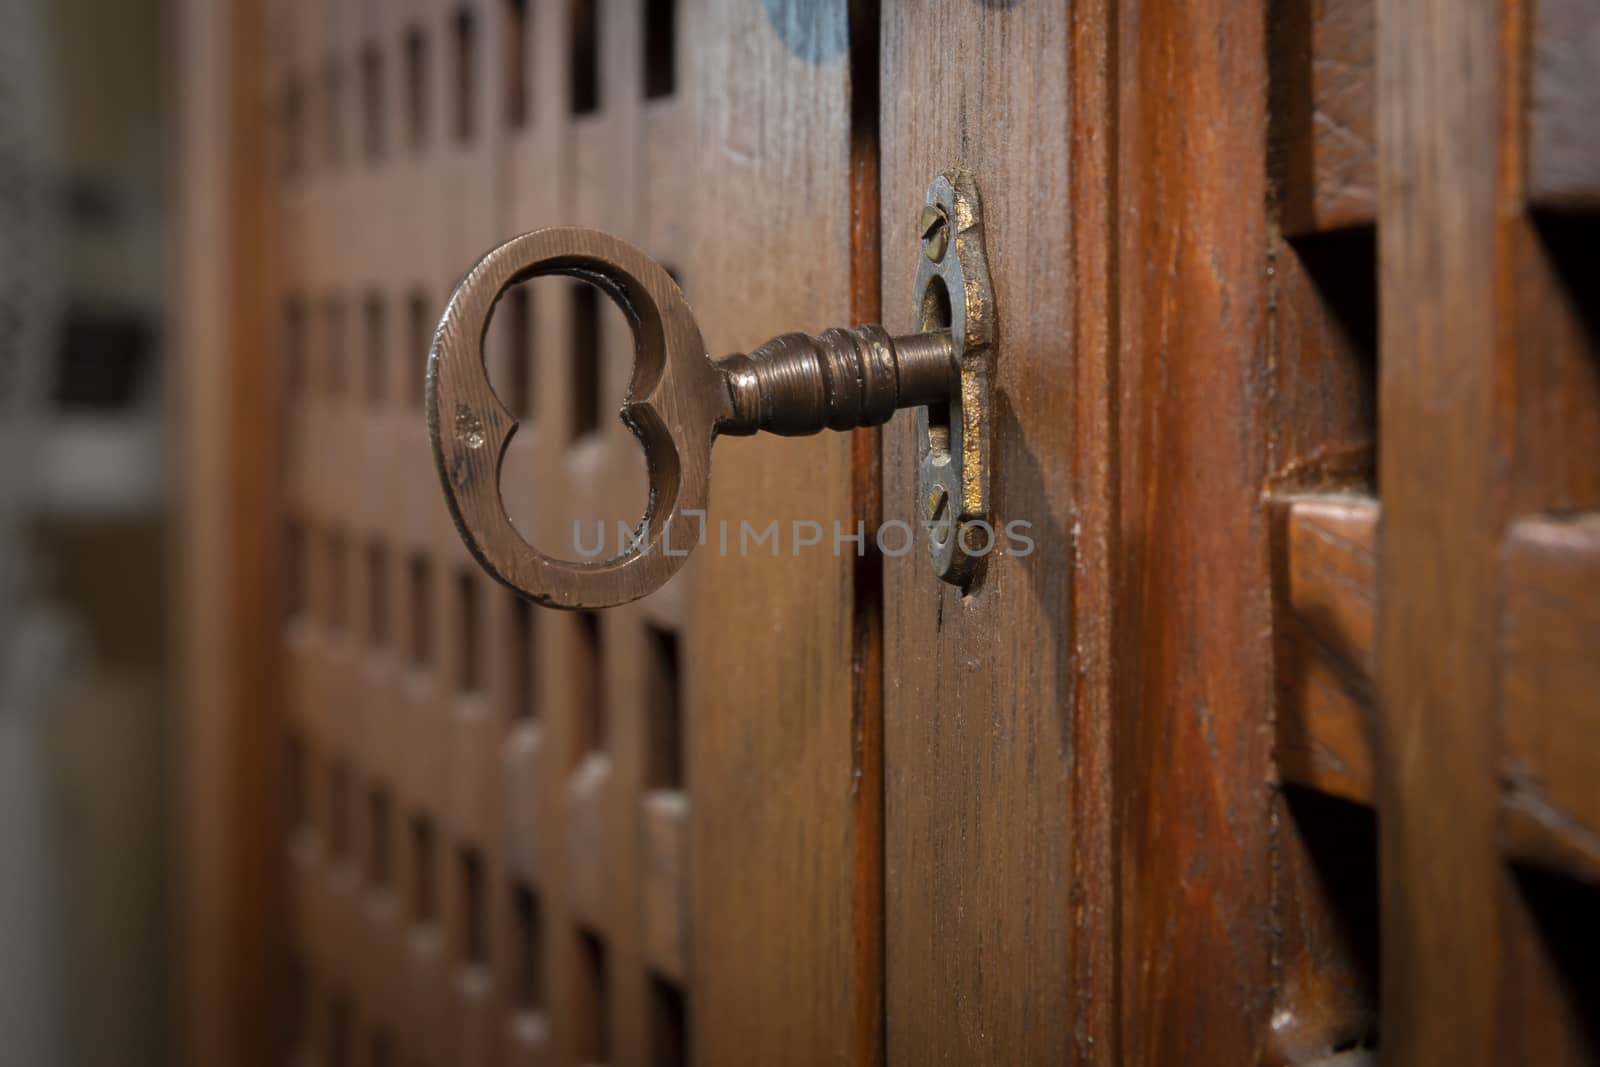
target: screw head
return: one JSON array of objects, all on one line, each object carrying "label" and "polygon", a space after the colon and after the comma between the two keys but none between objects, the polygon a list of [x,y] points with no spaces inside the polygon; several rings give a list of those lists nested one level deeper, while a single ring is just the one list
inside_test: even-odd
[{"label": "screw head", "polygon": [[930,526],[930,534],[936,542],[942,545],[949,538],[949,498],[947,489],[941,485],[935,485],[930,492],[926,504],[926,516]]},{"label": "screw head", "polygon": [[921,214],[919,224],[919,231],[922,237],[924,253],[930,261],[937,263],[943,260],[948,246],[948,219],[943,209],[937,205],[926,205]]}]

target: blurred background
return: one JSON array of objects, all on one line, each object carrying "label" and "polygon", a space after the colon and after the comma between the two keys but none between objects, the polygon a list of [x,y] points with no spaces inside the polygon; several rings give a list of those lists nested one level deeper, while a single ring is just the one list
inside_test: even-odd
[{"label": "blurred background", "polygon": [[[615,164],[633,140],[686,152],[689,115],[676,92],[675,5],[641,3],[638,23],[601,40],[595,4],[473,0],[384,3],[0,0],[0,438],[7,452],[0,478],[0,1067],[302,1061],[382,1063],[399,1048],[439,1063],[505,1018],[516,1055],[543,1055],[545,978],[592,1020],[557,1040],[599,1059],[612,986],[650,1023],[617,1022],[616,1033],[682,1054],[685,999],[681,944],[686,803],[677,715],[682,594],[668,591],[642,613],[541,620],[472,565],[442,508],[422,420],[422,364],[443,297],[475,257],[505,235],[567,218],[613,230],[648,248],[684,247],[675,212],[646,224],[637,171]],[[581,283],[545,279],[514,290],[489,340],[494,382],[532,422],[506,459],[511,480],[571,506],[534,531],[531,490],[507,494],[513,517],[535,539],[560,537],[572,519],[637,518],[645,492],[640,450],[610,413],[630,370],[632,341],[619,312]],[[625,894],[614,908],[532,869],[536,822],[588,806],[662,864],[659,953],[643,958],[644,920]],[[649,703],[651,757],[612,771],[610,745],[628,744]],[[653,195],[678,204],[691,172],[678,167]],[[358,925],[372,940],[353,945],[337,935]],[[617,673],[636,680],[626,693],[605,688]],[[534,360],[536,344],[569,358]],[[534,59],[534,41],[564,65]]]},{"label": "blurred background", "polygon": [[165,417],[166,312],[171,295],[171,122],[167,13],[159,0],[0,0],[0,327],[6,346],[0,365],[0,437],[7,453],[0,475],[0,1036],[0,1061],[7,1065],[168,1063],[170,777],[175,721],[168,653],[167,516],[173,485]]}]

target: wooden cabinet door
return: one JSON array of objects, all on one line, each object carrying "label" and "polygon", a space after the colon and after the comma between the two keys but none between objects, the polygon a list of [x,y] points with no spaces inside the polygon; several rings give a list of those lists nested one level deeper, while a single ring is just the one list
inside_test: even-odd
[{"label": "wooden cabinet door", "polygon": [[[186,410],[188,671],[188,1046],[195,1062],[758,1064],[1592,1062],[1599,1057],[1594,939],[1600,543],[1600,369],[1589,253],[1600,180],[1591,122],[1600,17],[1578,0],[1380,3],[1375,0],[966,0],[936,5],[847,0],[427,0],[358,4],[182,4],[196,91],[185,102],[187,200]],[[915,419],[840,435],[723,439],[716,448],[706,540],[674,582],[638,604],[598,613],[531,610],[476,570],[443,509],[420,415],[420,364],[446,291],[480,252],[517,231],[562,222],[609,229],[670,267],[716,355],[781,334],[867,321],[910,332],[924,190],[956,165],[978,183],[998,327],[990,430],[995,526],[1022,523],[967,590],[938,582],[923,552],[885,552],[874,535],[887,522],[917,527]],[[558,545],[572,521],[636,516],[645,484],[635,441],[606,413],[629,379],[630,337],[592,290],[562,281],[507,296],[490,331],[491,376],[525,421],[507,456],[507,507],[528,535]]]}]

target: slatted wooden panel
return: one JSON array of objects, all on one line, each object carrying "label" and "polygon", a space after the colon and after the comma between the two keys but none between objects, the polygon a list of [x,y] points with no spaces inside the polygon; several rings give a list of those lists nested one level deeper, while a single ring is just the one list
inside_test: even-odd
[{"label": "slatted wooden panel", "polygon": [[[287,569],[284,624],[293,935],[289,947],[293,1055],[324,1064],[679,1063],[687,1056],[686,793],[681,665],[682,599],[670,591],[643,606],[596,615],[533,610],[490,582],[467,556],[446,515],[432,470],[421,410],[423,357],[448,290],[478,255],[514,232],[557,222],[602,226],[671,261],[683,233],[672,184],[645,181],[644,159],[684,140],[675,4],[608,0],[562,4],[488,0],[332,4],[282,2],[271,18],[272,82],[280,129],[280,363],[285,424],[283,531]],[[631,435],[605,412],[624,389],[632,347],[620,318],[571,282],[527,285],[507,296],[490,331],[488,355],[497,390],[525,419],[508,456],[507,508],[536,544],[571,551],[570,521],[637,515],[643,504],[642,459]]]},{"label": "slatted wooden panel", "polygon": [[[1081,738],[1096,752],[1096,721],[1071,711],[1080,685],[1069,662],[1077,625],[1071,586],[1075,520],[1067,493],[1078,403],[1069,382],[1085,383],[1081,410],[1093,417],[1103,397],[1104,349],[1093,343],[1074,361],[1072,339],[1104,314],[1093,274],[1105,233],[1089,223],[1082,252],[1089,284],[1077,303],[1071,179],[1104,166],[1103,146],[1073,145],[1068,106],[1080,84],[1091,94],[1106,55],[1099,7],[1043,3],[1016,6],[961,4],[924,12],[907,5],[883,5],[883,305],[886,324],[900,333],[919,327],[911,288],[921,250],[916,229],[926,187],[940,171],[956,165],[974,168],[1000,322],[995,368],[993,491],[999,524],[1025,520],[1037,551],[988,557],[981,587],[971,596],[934,578],[920,536],[913,551],[885,560],[885,802],[888,1048],[893,1063],[1052,1062],[1089,1045],[1110,971],[1072,973],[1070,898],[1106,917],[1101,782],[1090,777],[1081,800],[1072,788],[1072,751]],[[917,423],[901,418],[884,435],[884,515],[921,530],[916,504]],[[1104,100],[1090,96],[1072,119],[1087,129],[1105,122]],[[1087,708],[1104,707],[1103,674],[1083,682]],[[1099,570],[1088,570],[1093,597],[1104,595]],[[1088,37],[1074,42],[1068,27],[1080,18]],[[1088,515],[1094,535],[1108,516]],[[1086,438],[1092,457],[1106,442]]]},{"label": "slatted wooden panel", "polygon": [[[1594,1057],[1595,977],[1580,916],[1593,907],[1592,823],[1569,783],[1593,757],[1596,741],[1580,666],[1600,659],[1600,633],[1579,607],[1592,554],[1585,519],[1529,514],[1595,503],[1600,377],[1580,248],[1594,231],[1584,213],[1595,177],[1583,113],[1594,86],[1580,59],[1594,42],[1586,4],[1483,5],[1437,22],[1419,6],[1380,6],[1376,23],[1354,18],[1361,5],[1310,4],[1306,44],[1275,54],[1275,134],[1283,225],[1295,258],[1343,333],[1325,334],[1324,367],[1357,367],[1383,394],[1382,438],[1368,415],[1378,470],[1333,448],[1273,489],[1278,755],[1292,833],[1280,838],[1284,943],[1276,1048],[1288,1063],[1367,1045],[1381,1032],[1386,1056],[1481,1062],[1588,1062]],[[1371,139],[1374,122],[1384,151],[1373,160],[1374,211],[1362,216],[1333,209],[1352,185],[1320,165]],[[1384,334],[1349,286],[1363,227],[1376,218],[1383,239]],[[1376,67],[1351,91],[1349,58],[1375,56]],[[1381,904],[1370,854],[1374,814],[1382,851]],[[1364,95],[1377,116],[1336,110]],[[1343,86],[1338,100],[1323,100],[1327,85]]]},{"label": "slatted wooden panel", "polygon": [[[716,446],[708,538],[693,593],[699,611],[690,661],[697,717],[691,729],[696,788],[692,864],[693,940],[697,986],[693,1017],[700,1063],[878,1063],[882,1055],[881,781],[877,749],[876,676],[864,654],[873,626],[858,613],[858,597],[876,603],[852,543],[834,551],[834,528],[852,535],[860,497],[852,475],[854,441],[841,433],[816,438],[728,438]],[[713,352],[744,351],[779,333],[871,320],[876,310],[858,304],[858,225],[864,205],[851,175],[876,157],[872,130],[859,127],[863,92],[873,121],[873,87],[859,85],[846,49],[853,36],[844,3],[710,1],[694,5],[686,21],[698,49],[688,91],[702,114],[700,163],[688,165],[661,152],[662,167],[689,169],[698,230],[683,240],[692,274],[705,284],[690,296]],[[823,541],[816,549],[795,548],[795,523],[817,522]],[[771,525],[777,542],[745,542]]]},{"label": "slatted wooden panel", "polygon": [[[673,1062],[692,1028],[700,1063],[1064,1058],[1096,1062],[1358,1062],[1370,1058],[1573,1063],[1595,1059],[1593,727],[1595,512],[1600,506],[1600,356],[1593,312],[1589,8],[1566,0],[1444,9],[1328,0],[1196,5],[961,5],[939,11],[684,0],[673,36],[656,1],[297,3],[271,8],[272,222],[237,221],[240,264],[270,228],[282,268],[269,288],[282,415],[283,551],[284,764],[294,909],[291,1050],[323,1063]],[[1036,559],[1000,559],[971,599],[933,584],[920,557],[707,558],[647,603],[594,616],[527,612],[470,566],[442,513],[421,428],[418,365],[446,289],[479,251],[510,233],[552,221],[594,224],[631,239],[679,270],[716,351],[852,317],[906,326],[920,192],[938,168],[972,166],[988,204],[1001,325],[997,499],[1003,515],[1043,523]],[[569,521],[637,510],[636,447],[600,408],[626,378],[626,340],[570,286],[508,297],[490,345],[497,386],[530,416],[508,459],[514,517],[538,542],[560,544]],[[873,437],[724,443],[712,520],[852,519],[905,513],[914,444],[905,420],[887,430],[881,469]],[[248,352],[248,314],[227,333]]]},{"label": "slatted wooden panel", "polygon": [[[1593,509],[1600,500],[1600,375],[1592,316],[1593,274],[1574,269],[1570,250],[1587,244],[1583,220],[1543,220],[1532,213],[1539,110],[1553,102],[1532,74],[1548,57],[1550,3],[1485,5],[1464,12],[1423,3],[1379,8],[1379,100],[1379,214],[1383,292],[1382,443],[1380,458],[1378,742],[1389,764],[1378,791],[1383,893],[1384,1052],[1404,1062],[1425,1054],[1461,1062],[1585,1062],[1593,1060],[1594,973],[1565,968],[1547,945],[1584,936],[1576,917],[1594,911],[1594,895],[1536,892],[1508,866],[1500,831],[1506,775],[1506,713],[1496,682],[1519,669],[1497,649],[1507,592],[1498,559],[1511,524],[1545,511]],[[1578,749],[1600,744],[1568,707],[1541,708]],[[1559,1041],[1541,1001],[1556,1012],[1591,1020],[1588,1041]],[[1593,70],[1563,88],[1564,106],[1580,102]],[[1499,968],[1484,947],[1486,930],[1508,962]],[[1571,631],[1550,641],[1600,642]]]}]

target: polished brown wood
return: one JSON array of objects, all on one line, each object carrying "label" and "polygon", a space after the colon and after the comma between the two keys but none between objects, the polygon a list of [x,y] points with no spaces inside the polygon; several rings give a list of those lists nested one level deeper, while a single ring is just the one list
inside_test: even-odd
[{"label": "polished brown wood", "polygon": [[178,7],[183,71],[176,124],[180,131],[177,274],[181,313],[175,319],[175,421],[184,446],[176,461],[179,507],[175,514],[177,690],[182,710],[175,801],[180,815],[174,917],[179,1013],[172,1043],[188,1061],[266,1064],[273,1061],[285,910],[276,806],[282,690],[277,642],[279,574],[276,485],[279,439],[270,287],[276,158],[263,103],[269,80],[258,42],[264,25],[263,4],[184,3]]},{"label": "polished brown wood", "polygon": [[1119,181],[1118,392],[1118,496],[1116,685],[1121,1059],[1136,1064],[1175,1062],[1197,1049],[1216,1061],[1249,1062],[1261,1057],[1272,1006],[1272,948],[1250,919],[1271,909],[1270,649],[1258,638],[1270,632],[1267,529],[1261,492],[1276,460],[1267,427],[1293,424],[1295,389],[1276,396],[1268,386],[1271,228],[1267,217],[1265,11],[1252,5],[1204,4],[1177,8],[1123,8],[1119,22]]},{"label": "polished brown wood", "polygon": [[[916,322],[912,284],[921,250],[917,222],[930,176],[957,164],[981,163],[980,194],[1001,338],[995,352],[993,489],[998,530],[1015,519],[1031,523],[1032,554],[993,553],[980,583],[968,596],[932,577],[920,535],[914,551],[884,561],[886,947],[888,1047],[894,1062],[1035,1062],[1065,1057],[1072,1046],[1079,1001],[1095,993],[1073,988],[1068,950],[1073,893],[1093,893],[1074,859],[1068,826],[1079,826],[1087,850],[1103,827],[1077,819],[1071,787],[1074,675],[1070,663],[1074,542],[1066,478],[1073,428],[1071,336],[1077,323],[1067,191],[1073,161],[1065,115],[1073,76],[1093,77],[1093,66],[1067,67],[1069,21],[1057,6],[1031,5],[1000,11],[962,4],[927,12],[885,4],[881,48],[883,301],[884,323],[896,332]],[[917,525],[915,426],[904,420],[885,427],[883,515]],[[1109,990],[1106,974],[1094,977],[1097,989]]]},{"label": "polished brown wood", "polygon": [[[691,564],[691,597],[700,606],[689,647],[689,687],[698,715],[689,734],[694,800],[690,826],[691,966],[695,975],[691,1024],[700,1063],[877,1063],[883,1054],[881,1009],[883,899],[874,873],[882,857],[874,679],[855,674],[869,653],[872,623],[853,606],[861,562],[852,543],[832,552],[833,523],[855,534],[854,442],[844,434],[809,438],[754,437],[725,440],[717,447],[711,505],[712,541]],[[853,167],[867,164],[853,130],[854,68],[842,57],[849,12],[840,5],[706,3],[688,9],[685,31],[698,45],[688,84],[704,137],[689,165],[678,150],[663,156],[665,169],[685,169],[696,227],[677,247],[691,281],[690,298],[713,353],[744,351],[783,330],[817,331],[857,313]],[[795,521],[819,523],[826,540],[819,549],[792,550]],[[740,547],[743,523],[759,533],[774,521],[783,545]],[[724,521],[730,532],[726,555],[716,541]]]},{"label": "polished brown wood", "polygon": [[[1381,289],[1388,301],[1381,323],[1381,483],[1385,507],[1380,532],[1379,746],[1388,756],[1378,781],[1383,932],[1384,1054],[1402,1063],[1433,1057],[1460,1063],[1492,1063],[1496,971],[1482,966],[1485,944],[1494,952],[1496,921],[1491,659],[1459,652],[1491,647],[1493,556],[1491,478],[1496,376],[1508,363],[1495,331],[1497,261],[1492,252],[1499,142],[1498,14],[1490,4],[1466,12],[1426,2],[1379,8],[1379,188]],[[1449,805],[1418,802],[1428,795],[1453,797]],[[1484,66],[1470,75],[1463,64],[1480,60]]]},{"label": "polished brown wood", "polygon": [[1600,514],[1522,519],[1511,526],[1501,553],[1501,608],[1497,650],[1500,656],[1500,712],[1504,743],[1500,774],[1508,785],[1502,825],[1507,853],[1521,861],[1554,868],[1590,882],[1600,882],[1600,749],[1587,741],[1600,734],[1600,603]]},{"label": "polished brown wood", "polygon": [[1371,805],[1374,779],[1373,723],[1376,712],[1372,691],[1376,642],[1377,584],[1375,546],[1379,515],[1377,503],[1365,497],[1313,497],[1279,499],[1274,506],[1277,574],[1275,620],[1277,696],[1275,749],[1278,770],[1284,779],[1332,795]]},{"label": "polished brown wood", "polygon": [[1375,5],[1374,0],[1275,0],[1270,9],[1271,118],[1272,163],[1285,233],[1292,236],[1372,224],[1376,218],[1376,161]]},{"label": "polished brown wood", "polygon": [[[1561,232],[1538,229],[1526,213],[1528,163],[1538,151],[1529,133],[1530,68],[1543,60],[1529,6],[1509,3],[1463,9],[1420,3],[1379,7],[1379,262],[1385,309],[1381,324],[1379,483],[1384,503],[1379,535],[1378,728],[1384,1054],[1402,1061],[1508,1062],[1580,1060],[1571,1047],[1557,1059],[1545,1045],[1550,1017],[1521,1001],[1584,995],[1535,944],[1540,926],[1564,921],[1540,896],[1508,876],[1500,835],[1502,755],[1499,546],[1510,521],[1552,508],[1592,507],[1600,491],[1594,416],[1597,401],[1593,336],[1582,324],[1580,281],[1566,269]],[[1572,745],[1591,748],[1594,739],[1574,729]]]}]

